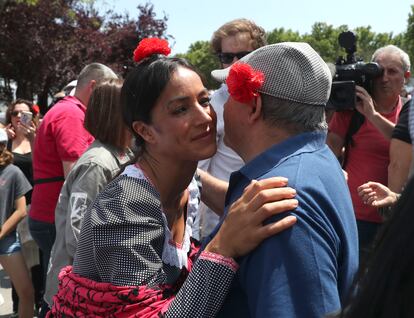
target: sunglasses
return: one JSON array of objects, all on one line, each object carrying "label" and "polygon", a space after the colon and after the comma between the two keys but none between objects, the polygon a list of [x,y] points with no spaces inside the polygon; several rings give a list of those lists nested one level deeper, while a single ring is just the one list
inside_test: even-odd
[{"label": "sunglasses", "polygon": [[226,64],[231,64],[236,56],[238,60],[250,53],[252,52],[250,51],[242,51],[244,52],[230,53],[218,53],[218,57],[221,63]]},{"label": "sunglasses", "polygon": [[11,116],[16,117],[23,112],[21,111],[12,111],[11,114]]}]

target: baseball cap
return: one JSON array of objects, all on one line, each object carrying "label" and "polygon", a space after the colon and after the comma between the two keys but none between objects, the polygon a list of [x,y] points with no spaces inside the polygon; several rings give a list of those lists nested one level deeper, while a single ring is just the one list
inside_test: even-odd
[{"label": "baseball cap", "polygon": [[1,129],[0,127],[0,143],[7,143],[8,139],[7,133],[6,133],[5,129]]},{"label": "baseball cap", "polygon": [[[285,42],[283,43],[273,44],[262,47],[241,58],[237,63],[243,62],[248,64],[255,70],[264,73],[264,82],[258,92],[282,99],[297,102],[314,105],[326,105],[329,98],[332,81],[332,75],[327,65],[314,49],[308,43],[296,42]],[[224,82],[229,74],[231,66],[225,69],[211,71],[212,77],[219,81]]]}]

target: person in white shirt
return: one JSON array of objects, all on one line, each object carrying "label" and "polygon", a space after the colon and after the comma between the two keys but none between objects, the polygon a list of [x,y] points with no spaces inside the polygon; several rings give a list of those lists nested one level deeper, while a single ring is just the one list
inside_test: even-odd
[{"label": "person in white shirt", "polygon": [[[257,25],[252,21],[245,19],[237,19],[226,23],[214,32],[211,41],[211,46],[214,52],[219,58],[222,68],[227,68],[241,58],[254,50],[267,44],[265,30]],[[198,167],[206,171],[211,175],[227,182],[231,173],[241,168],[244,164],[241,158],[231,149],[225,145],[223,140],[224,135],[223,107],[228,97],[227,86],[223,83],[220,88],[211,96],[211,103],[217,115],[217,153],[212,157],[200,162]],[[200,218],[195,230],[199,230],[198,238],[202,239],[209,235],[218,223],[220,218],[215,212],[204,204],[200,205]]]}]

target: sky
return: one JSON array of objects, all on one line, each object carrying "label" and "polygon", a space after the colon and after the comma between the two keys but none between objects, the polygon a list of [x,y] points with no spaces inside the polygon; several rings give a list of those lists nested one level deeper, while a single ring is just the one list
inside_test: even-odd
[{"label": "sky", "polygon": [[[407,27],[407,20],[414,0],[345,0],[341,1],[333,0],[235,0],[208,0],[204,1],[194,0],[151,0],[158,18],[165,14],[168,18],[167,25],[167,33],[173,36],[174,40],[170,41],[173,53],[185,53],[191,44],[199,40],[210,40],[214,31],[226,22],[238,18],[247,18],[253,20],[267,31],[282,27],[296,31],[300,34],[311,33],[311,27],[316,22],[324,22],[335,27],[346,24],[351,29],[361,26],[371,26],[371,30],[376,33],[387,32],[393,32],[394,35],[405,31]],[[112,9],[120,13],[128,12],[131,18],[138,15],[137,5],[146,3],[146,1],[120,0],[97,0],[98,9]]]}]

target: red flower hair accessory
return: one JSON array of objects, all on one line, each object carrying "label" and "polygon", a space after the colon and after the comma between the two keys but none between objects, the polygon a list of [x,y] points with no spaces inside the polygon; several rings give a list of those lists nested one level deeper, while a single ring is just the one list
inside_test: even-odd
[{"label": "red flower hair accessory", "polygon": [[36,104],[35,103],[32,107],[32,109],[36,116],[40,111],[40,109],[38,105]]},{"label": "red flower hair accessory", "polygon": [[239,102],[243,103],[247,103],[251,101],[254,97],[258,96],[257,90],[264,84],[264,75],[262,72],[254,70],[249,64],[238,62],[231,66],[226,82],[228,87],[228,90],[233,99]]},{"label": "red flower hair accessory", "polygon": [[138,62],[154,54],[162,54],[166,56],[170,54],[171,53],[171,49],[169,48],[168,43],[166,40],[158,38],[144,38],[144,39],[140,41],[138,45],[134,51],[134,57],[133,57],[135,62]]}]

